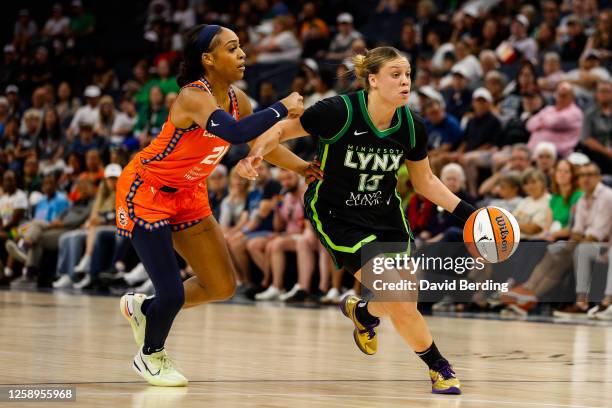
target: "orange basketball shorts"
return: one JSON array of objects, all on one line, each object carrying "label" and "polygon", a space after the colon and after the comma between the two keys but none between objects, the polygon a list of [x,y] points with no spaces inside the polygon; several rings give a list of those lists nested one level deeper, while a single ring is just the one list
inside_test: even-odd
[{"label": "orange basketball shorts", "polygon": [[206,217],[212,214],[208,198],[208,194],[205,181],[200,183],[189,189],[180,189],[174,193],[162,191],[160,185],[137,172],[134,165],[130,163],[123,171],[117,182],[116,195],[116,222],[119,235],[131,237],[134,226],[137,225],[149,231],[153,231],[166,225],[170,225],[174,231],[185,229],[196,224]]}]

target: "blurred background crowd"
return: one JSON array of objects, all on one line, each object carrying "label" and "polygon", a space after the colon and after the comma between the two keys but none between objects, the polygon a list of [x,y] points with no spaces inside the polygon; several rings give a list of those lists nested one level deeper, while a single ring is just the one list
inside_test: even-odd
[{"label": "blurred background crowd", "polygon": [[[539,312],[612,320],[612,270],[609,266],[608,244],[612,231],[612,191],[609,186],[612,169],[612,10],[608,2],[593,0],[463,0],[445,1],[423,0],[299,1],[267,0],[223,1],[215,0],[27,2],[5,5],[0,34],[3,55],[0,72],[0,261],[0,285],[16,287],[48,287],[119,294],[131,287],[149,293],[153,290],[127,239],[115,235],[114,207],[116,179],[131,156],[157,136],[179,91],[176,77],[183,47],[182,32],[199,23],[219,23],[236,31],[249,60],[244,79],[235,85],[249,93],[255,110],[265,108],[294,90],[304,95],[306,107],[330,96],[360,89],[352,74],[351,56],[381,45],[393,45],[406,55],[412,66],[412,90],[408,105],[426,121],[432,169],[452,191],[473,204],[502,206],[517,216],[523,240],[541,244],[525,274],[507,295],[476,293],[470,302],[458,302],[448,295],[433,304],[433,311],[500,311],[513,316]],[[209,179],[209,192],[215,215],[223,228],[237,270],[239,286],[236,296],[269,301],[338,303],[342,293],[354,289],[350,276],[336,270],[304,218],[302,196],[305,186],[296,175],[277,169],[261,168],[262,178],[251,184],[231,170],[248,149],[235,145]],[[439,242],[461,242],[461,224],[413,191],[405,168],[398,177],[398,187],[418,247],[425,249]],[[547,294],[563,286],[572,290],[573,303],[555,305],[555,312],[541,305]],[[301,137],[290,148],[307,160],[314,158],[315,140]],[[600,285],[589,285],[596,277],[604,280]],[[184,277],[190,276],[189,266],[183,264]]]}]

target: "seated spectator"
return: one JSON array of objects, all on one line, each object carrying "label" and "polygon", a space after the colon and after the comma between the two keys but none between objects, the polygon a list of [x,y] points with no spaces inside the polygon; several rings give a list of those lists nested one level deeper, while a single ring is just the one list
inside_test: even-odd
[{"label": "seated spectator", "polygon": [[79,125],[79,130],[69,148],[69,152],[84,155],[89,151],[94,150],[102,150],[105,145],[105,140],[96,135],[94,131],[94,126],[92,123],[84,122]]},{"label": "seated spectator", "polygon": [[510,29],[511,33],[510,37],[499,45],[496,50],[499,59],[505,64],[510,64],[518,60],[525,59],[533,63],[537,63],[537,57],[538,47],[536,41],[529,36],[529,20],[523,14],[517,14],[512,21]]},{"label": "seated spectator", "polygon": [[[462,242],[463,224],[461,220],[446,211],[441,211],[439,206],[436,210],[436,216],[437,218],[436,227],[430,231],[433,236],[426,240],[429,243],[444,241]],[[462,167],[455,163],[449,163],[442,168],[440,175],[440,179],[449,190],[468,203],[475,204],[474,198],[469,195],[466,190],[466,177]]]},{"label": "seated spectator", "polygon": [[[26,270],[30,271],[29,276],[37,276],[41,263],[44,250],[57,251],[58,248],[60,236],[66,232],[75,229],[85,222],[91,211],[94,191],[93,184],[89,181],[84,179],[79,182],[81,193],[81,199],[74,203],[55,217],[50,222],[34,221],[27,223],[23,237],[24,242],[22,246],[12,245],[6,248],[12,256],[26,266]],[[71,286],[72,282],[69,275],[63,275],[63,279],[54,284],[54,288]]]},{"label": "seated spectator", "polygon": [[591,319],[612,321],[612,262],[610,262],[612,255],[612,248],[609,243],[601,243],[581,242],[577,247],[574,256],[574,269],[576,273],[576,291],[577,295],[575,304],[569,306],[563,310],[554,312],[554,316],[561,317],[580,315],[584,313],[584,309],[589,307],[589,293],[591,286],[591,276],[596,262],[607,263],[606,286],[604,292],[604,297],[600,303],[587,311],[587,316]]},{"label": "seated spectator", "polygon": [[104,179],[100,184],[89,218],[85,224],[86,232],[84,253],[77,265],[66,265],[70,268],[73,268],[74,273],[65,272],[72,277],[76,273],[86,273],[85,277],[80,281],[74,284],[72,288],[79,289],[85,289],[93,283],[97,277],[91,275],[91,260],[95,244],[100,238],[101,234],[108,232],[116,233],[115,216],[115,200],[116,182],[122,170],[120,166],[116,164],[108,164],[104,171]]},{"label": "seated spectator", "polygon": [[[21,226],[12,240],[6,241],[6,249],[10,256],[27,267],[33,265],[27,265],[26,262],[25,252],[17,245],[16,241],[29,234],[29,228],[41,229],[58,218],[70,205],[66,195],[57,191],[55,175],[51,174],[44,177],[42,187],[42,191],[44,195],[38,202],[35,207],[34,216],[31,221]],[[36,275],[36,270],[27,269],[27,273],[23,277],[23,282],[33,279]]]},{"label": "seated spectator", "polygon": [[543,232],[543,237],[549,241],[555,241],[569,238],[570,234],[569,224],[571,215],[577,202],[584,193],[578,189],[578,183],[576,167],[567,160],[561,158],[554,167],[554,175],[552,179],[551,197],[549,203],[549,208],[547,216],[546,225]]},{"label": "seated spectator", "polygon": [[100,99],[99,108],[99,118],[96,126],[94,129],[94,134],[99,137],[109,140],[112,133],[112,129],[117,115],[117,111],[115,110],[115,106],[112,97],[105,95]]},{"label": "seated spectator", "polygon": [[512,213],[514,212],[519,204],[524,199],[520,196],[521,190],[521,177],[520,173],[510,172],[509,173],[503,174],[497,179],[494,187],[491,192],[496,197],[488,201],[487,205],[499,207],[504,209]]},{"label": "seated spectator", "polygon": [[69,126],[73,117],[81,105],[79,99],[73,96],[71,87],[69,83],[64,81],[60,83],[57,89],[57,98],[55,106],[59,115],[60,122],[63,129]]},{"label": "seated spectator", "polygon": [[595,89],[598,82],[611,80],[609,71],[605,67],[601,66],[601,60],[598,51],[592,50],[585,53],[585,55],[579,62],[579,68],[570,71],[563,76],[565,80],[574,85],[576,96],[581,103],[581,107],[592,104]]},{"label": "seated spectator", "polygon": [[590,50],[596,50],[599,52],[602,59],[608,59],[612,57],[612,35],[610,35],[612,23],[612,10],[603,10],[598,17],[596,26],[594,31],[587,41],[584,52],[586,53]]},{"label": "seated spectator", "polygon": [[333,89],[334,85],[334,75],[331,71],[325,70],[321,70],[317,76],[314,81],[314,92],[310,95],[304,98],[304,108],[307,108],[313,105],[317,102],[324,99],[337,95],[336,91]]},{"label": "seated spectator", "polygon": [[95,127],[99,118],[99,102],[101,94],[100,88],[94,85],[90,85],[85,89],[84,94],[87,104],[77,109],[67,130],[67,135],[70,140],[78,134],[79,126],[83,123],[88,123]]},{"label": "seated spectator", "polygon": [[51,17],[48,19],[43,28],[42,33],[43,36],[53,39],[60,39],[65,36],[69,26],[70,21],[69,18],[63,15],[62,5],[58,3],[54,5],[53,4]]},{"label": "seated spectator", "polygon": [[351,44],[353,40],[363,38],[362,34],[353,27],[353,16],[349,13],[343,12],[338,15],[336,19],[338,33],[335,35],[330,44],[329,51],[326,56],[327,59],[338,60],[343,60],[346,58],[351,56],[350,54]]},{"label": "seated spectator", "polygon": [[253,48],[253,55],[257,63],[297,62],[302,52],[301,46],[293,31],[293,18],[286,16],[277,16],[274,20],[272,33],[261,40],[258,45]]},{"label": "seated spectator", "polygon": [[[90,180],[96,187],[104,177],[104,169],[99,150],[92,149],[88,151],[85,156],[85,168],[83,172],[78,173],[78,180],[83,179]],[[73,182],[73,185],[68,196],[72,202],[79,200],[80,196],[79,185]],[[70,156],[75,159],[69,159],[68,164],[70,166],[79,166],[77,156]],[[73,167],[73,171],[77,170]]]},{"label": "seated spectator", "polygon": [[468,87],[469,79],[469,75],[463,67],[455,67],[451,73],[452,77],[451,80],[450,87],[442,92],[445,100],[447,113],[451,114],[459,120],[461,120],[466,112],[470,109],[470,106],[472,95]]},{"label": "seated spectator", "polygon": [[[255,295],[255,300],[287,300],[291,299],[304,301],[310,289],[310,281],[302,286],[299,281],[284,297],[284,285],[283,280],[286,263],[286,252],[296,252],[298,268],[309,268],[308,272],[298,270],[298,276],[302,275],[302,279],[311,277],[314,266],[314,253],[304,234],[305,226],[303,199],[304,188],[300,184],[299,175],[281,168],[278,178],[285,193],[274,215],[274,230],[277,234],[272,239],[268,240],[263,248],[259,245],[246,245],[254,259],[262,256],[268,260],[272,280],[271,285],[264,291]],[[256,250],[264,253],[255,254]]]},{"label": "seated spectator", "polygon": [[555,90],[557,86],[564,78],[565,74],[561,66],[561,59],[558,53],[554,52],[549,52],[544,55],[543,66],[543,75],[537,79],[538,86],[542,91],[544,95],[547,99],[552,99]]},{"label": "seated spectator", "polygon": [[[536,305],[538,300],[542,298],[563,281],[571,271],[574,252],[577,243],[586,242],[602,242],[608,239],[612,226],[612,214],[609,210],[612,205],[612,190],[601,183],[601,172],[598,166],[592,162],[580,167],[578,171],[579,185],[584,194],[576,203],[575,222],[570,235],[570,242],[558,242],[549,246],[543,258],[535,268],[526,282],[513,288],[506,294],[502,296],[502,300],[515,313],[524,315]],[[561,312],[560,316],[566,316],[570,314],[586,314],[588,309],[585,297],[580,297],[577,304],[571,305]],[[589,280],[581,278],[580,286]]]},{"label": "seated spectator", "polygon": [[412,67],[417,67],[417,60],[419,56],[421,48],[418,37],[416,26],[413,21],[408,20],[402,25],[401,36],[396,48],[405,55],[409,62]]},{"label": "seated spectator", "polygon": [[303,5],[298,24],[298,35],[303,47],[302,58],[316,57],[323,57],[322,52],[327,48],[329,33],[329,29],[325,21],[317,16],[317,11],[314,2],[309,1]]},{"label": "seated spectator", "polygon": [[556,148],[554,144],[550,142],[540,142],[535,148],[533,155],[533,160],[535,163],[535,167],[543,173],[544,173],[547,178],[547,186],[550,186],[554,175],[554,169],[557,158],[557,153]]},{"label": "seated spectator", "polygon": [[433,99],[429,99],[424,105],[423,111],[425,119],[425,124],[427,132],[429,155],[430,163],[435,174],[439,174],[444,162],[443,158],[445,154],[452,151],[457,148],[463,139],[463,132],[457,119],[451,115],[446,113],[440,101]]},{"label": "seated spectator", "polygon": [[39,165],[38,160],[32,156],[26,159],[23,170],[23,189],[27,196],[29,203],[36,203],[41,197],[40,193],[42,190],[43,179],[39,172]]},{"label": "seated spectator", "polygon": [[512,119],[516,119],[520,118],[522,103],[522,96],[526,94],[533,94],[538,92],[537,85],[537,75],[535,67],[533,64],[527,61],[523,61],[518,72],[515,80],[508,84],[504,92],[505,96],[500,105],[500,119],[504,125]]},{"label": "seated spectator", "polygon": [[[519,143],[495,153],[493,156],[493,161],[492,168],[493,174],[482,183],[478,189],[478,194],[481,196],[489,195],[496,185],[499,178],[505,174],[512,173],[521,173],[530,167],[530,152],[526,145]],[[506,150],[510,151],[508,159],[500,159],[500,155],[507,154]]]},{"label": "seated spectator", "polygon": [[584,24],[580,19],[573,15],[571,15],[566,19],[567,37],[561,44],[561,57],[562,61],[578,61],[586,45],[587,37],[584,33]]},{"label": "seated spectator", "polygon": [[522,176],[523,191],[528,195],[521,200],[513,212],[519,226],[521,234],[521,241],[533,239],[537,239],[538,234],[542,233],[546,224],[550,195],[546,188],[546,176],[540,171],[536,169],[529,169],[524,172]]},{"label": "seated spectator", "polygon": [[451,73],[453,70],[457,71],[460,67],[460,71],[468,80],[468,84],[473,85],[482,79],[483,75],[483,71],[479,59],[472,55],[472,48],[470,44],[467,40],[460,40],[455,45],[455,56],[457,61],[451,70]]},{"label": "seated spectator", "polygon": [[25,131],[20,133],[15,152],[17,159],[23,160],[28,156],[35,152],[37,139],[41,128],[42,120],[42,114],[37,110],[33,109],[29,109],[24,113]]},{"label": "seated spectator", "polygon": [[[521,97],[521,106],[518,111],[519,116],[509,118],[503,127],[502,135],[503,145],[508,146],[516,144],[525,144],[529,141],[530,133],[527,128],[527,121],[545,107],[545,103],[541,94],[537,93],[524,93]],[[494,155],[494,161],[498,166],[505,164],[500,159],[508,159],[508,149],[503,150],[498,154]],[[503,152],[504,154],[500,156]]]},{"label": "seated spectator", "polygon": [[207,179],[207,187],[210,207],[216,220],[220,220],[221,203],[228,194],[227,171],[227,167],[219,163],[213,170]]},{"label": "seated spectator", "polygon": [[572,152],[580,138],[580,131],[583,121],[583,114],[579,107],[574,103],[574,94],[571,83],[565,82],[560,82],[555,93],[556,100],[555,105],[546,107],[527,121],[527,129],[532,133],[528,143],[529,148],[533,151],[539,142],[546,141],[552,142],[555,145],[560,156],[565,157]]},{"label": "seated spectator", "polygon": [[[581,167],[578,173],[580,178],[580,185],[584,192],[584,196],[576,203],[576,221],[572,230],[572,241],[578,242],[574,252],[576,279],[576,302],[560,311],[555,311],[554,316],[564,317],[568,315],[577,315],[586,314],[589,308],[587,293],[590,285],[591,268],[590,263],[598,258],[600,253],[607,246],[602,242],[609,238],[612,231],[612,215],[609,210],[612,206],[612,189],[601,183],[601,172],[596,164],[591,163]],[[572,256],[572,251],[566,251],[568,258]],[[610,290],[605,290],[607,298],[611,294]]]},{"label": "seated spectator", "polygon": [[124,146],[131,151],[138,149],[139,145],[139,141],[134,136],[134,129],[138,118],[134,103],[128,99],[123,99],[120,104],[120,112],[118,112],[112,127],[110,142],[112,147],[120,146]]},{"label": "seated spectator", "polygon": [[436,205],[418,193],[416,192],[410,196],[406,212],[406,216],[410,221],[410,227],[414,235],[421,240],[429,240],[433,235],[431,231],[436,227]]},{"label": "seated spectator", "polygon": [[490,168],[492,164],[492,155],[498,150],[499,139],[501,135],[501,126],[500,122],[491,111],[492,97],[489,91],[484,88],[479,88],[474,91],[472,104],[474,112],[473,116],[469,120],[465,132],[464,140],[458,148],[456,153],[452,153],[451,159],[458,160],[465,167],[468,184],[468,192],[475,197],[478,192],[477,188],[478,184],[479,172],[480,168]]},{"label": "seated spectator", "polygon": [[540,56],[543,54],[551,52],[555,52],[555,53],[559,51],[559,45],[557,41],[557,34],[556,29],[557,25],[544,21],[542,21],[536,30],[535,38]]},{"label": "seated spectator", "polygon": [[280,183],[273,179],[268,165],[264,162],[256,169],[259,175],[254,189],[248,194],[246,208],[248,213],[246,225],[238,232],[228,237],[227,242],[237,273],[237,283],[252,286],[256,290],[261,286],[266,287],[270,284],[267,261],[264,257],[253,257],[253,261],[264,273],[264,278],[260,285],[252,283],[249,267],[249,253],[263,253],[259,250],[247,252],[247,243],[252,250],[257,244],[265,248],[266,243],[273,234],[273,215],[277,197],[281,189]]},{"label": "seated spectator", "polygon": [[168,110],[164,102],[164,96],[159,86],[151,86],[149,93],[149,102],[140,109],[138,115],[138,119],[135,126],[135,131],[141,147],[145,147],[159,134],[164,123],[168,116]]},{"label": "seated spectator", "polygon": [[36,142],[36,146],[37,156],[40,161],[41,172],[45,173],[48,171],[62,171],[65,165],[63,160],[64,152],[64,133],[61,126],[59,114],[55,108],[50,108],[45,111],[43,125]]},{"label": "seated spectator", "polygon": [[595,94],[595,102],[597,103],[585,112],[583,126],[581,132],[581,139],[580,150],[587,154],[591,160],[595,162],[608,174],[612,168],[612,80],[598,82]]},{"label": "seated spectator", "polygon": [[485,74],[483,86],[490,92],[493,98],[493,102],[492,111],[498,116],[501,112],[501,102],[504,97],[503,92],[505,88],[506,84],[506,80],[504,76],[498,71],[494,70],[490,70]]},{"label": "seated spectator", "polygon": [[[2,188],[3,192],[0,196],[0,218],[1,222],[0,229],[0,241],[2,244],[16,236],[16,229],[26,217],[28,206],[28,202],[26,194],[21,190],[17,188],[17,181],[15,173],[11,169],[4,172],[2,180]],[[2,270],[5,277],[12,277],[12,271],[5,267]]]},{"label": "seated spectator", "polygon": [[226,238],[233,235],[241,230],[241,228],[247,223],[246,203],[250,185],[249,181],[239,175],[235,167],[230,171],[229,180],[229,194],[221,201],[219,215],[219,224]]}]

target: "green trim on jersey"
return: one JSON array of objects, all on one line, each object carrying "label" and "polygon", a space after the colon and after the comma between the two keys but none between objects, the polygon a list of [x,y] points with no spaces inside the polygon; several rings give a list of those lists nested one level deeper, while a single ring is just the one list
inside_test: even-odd
[{"label": "green trim on jersey", "polygon": [[[310,202],[310,206],[313,212],[313,217],[317,230],[324,238],[329,247],[337,251],[342,252],[355,253],[365,244],[375,240],[377,236],[372,234],[353,245],[352,247],[339,245],[334,244],[330,237],[323,231],[323,227],[318,215],[315,205],[317,201],[319,189],[323,182],[323,180],[319,180],[317,183],[312,201]],[[321,170],[324,170],[327,158],[329,144],[325,144],[323,155],[321,162]]]},{"label": "green trim on jersey", "polygon": [[398,121],[396,125],[392,127],[382,131],[378,130],[374,124],[367,109],[365,98],[365,91],[358,91],[359,104],[364,118],[376,136],[383,138],[393,133],[401,128],[402,122],[401,108],[396,109],[396,114],[398,118]]},{"label": "green trim on jersey", "polygon": [[407,105],[404,106],[404,107],[408,121],[409,126],[410,140],[410,145],[412,149],[414,149],[416,145],[416,135],[414,123],[411,113]]},{"label": "green trim on jersey", "polygon": [[346,131],[350,126],[352,122],[353,111],[352,104],[347,95],[340,95],[345,103],[347,108],[347,118],[345,123],[341,130],[335,135],[331,138],[327,139],[321,137],[319,138],[321,142],[326,144],[330,144],[335,142],[343,136]]}]

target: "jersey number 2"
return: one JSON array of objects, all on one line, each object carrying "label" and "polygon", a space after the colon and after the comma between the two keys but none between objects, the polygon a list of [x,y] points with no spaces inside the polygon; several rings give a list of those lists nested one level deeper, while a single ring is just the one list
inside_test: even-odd
[{"label": "jersey number 2", "polygon": [[229,149],[230,146],[218,146],[212,149],[214,153],[207,156],[201,161],[201,164],[215,165],[220,161],[223,156]]}]

